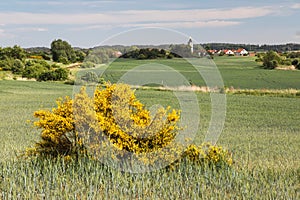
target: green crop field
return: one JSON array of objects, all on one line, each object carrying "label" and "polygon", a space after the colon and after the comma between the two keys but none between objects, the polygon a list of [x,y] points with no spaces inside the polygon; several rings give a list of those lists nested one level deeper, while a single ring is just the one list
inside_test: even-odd
[{"label": "green crop field", "polygon": [[[34,120],[33,112],[40,109],[50,109],[54,107],[56,98],[73,94],[73,86],[53,82],[11,81],[0,81],[0,132],[1,136],[0,149],[0,199],[300,199],[300,99],[296,97],[259,96],[226,94],[227,104],[227,109],[224,129],[217,143],[233,152],[234,164],[230,168],[213,169],[207,166],[198,166],[191,163],[181,163],[173,170],[169,171],[165,169],[144,173],[132,173],[122,172],[96,161],[82,159],[77,162],[67,163],[63,160],[46,160],[17,158],[26,147],[31,146],[39,139],[39,131],[33,128],[29,120]],[[219,57],[214,59],[224,79],[225,85],[239,88],[269,88],[273,89],[288,88],[300,89],[300,71],[263,70],[250,58]],[[155,104],[169,105],[175,108],[179,106],[172,91],[146,90],[136,90],[137,97],[149,107]],[[205,135],[209,125],[211,114],[211,102],[209,94],[196,92],[199,104],[201,121],[196,142],[201,143]],[[126,61],[119,59],[105,73],[107,79],[115,80],[130,68],[143,64],[144,61]],[[198,77],[185,61],[179,60],[156,60],[159,64],[173,65],[193,83],[202,83]]]},{"label": "green crop field", "polygon": [[[216,65],[222,76],[224,82],[224,86],[242,89],[288,89],[292,88],[296,89],[300,89],[300,70],[267,70],[261,69],[261,64],[255,62],[256,57],[231,57],[223,56],[221,57],[216,57],[212,60],[205,59],[190,59],[191,62],[199,65],[199,69],[205,72],[209,71],[210,66]],[[190,83],[200,86],[204,86],[206,85],[201,76],[191,64],[190,62],[184,59],[173,59],[169,60],[165,59],[147,60],[138,60],[116,59],[108,66],[103,75],[104,79],[114,82],[118,81],[122,75],[138,66],[141,66],[146,64],[151,65],[158,64],[168,66],[185,76]],[[98,72],[101,72],[106,68],[103,66],[98,69]],[[164,71],[167,75],[168,70]]]},{"label": "green crop field", "polygon": [[265,70],[261,69],[261,64],[255,62],[256,57],[216,57],[215,62],[221,73],[224,81],[225,86],[230,87],[245,89],[245,88],[258,89],[266,88],[267,89],[290,89],[288,88],[300,89],[300,71],[298,70],[293,71],[285,70]]}]

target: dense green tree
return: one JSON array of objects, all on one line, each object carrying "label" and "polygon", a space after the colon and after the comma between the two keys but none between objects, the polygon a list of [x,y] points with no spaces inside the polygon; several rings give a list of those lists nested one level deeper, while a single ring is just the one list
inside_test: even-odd
[{"label": "dense green tree", "polygon": [[67,79],[68,79],[68,70],[63,68],[58,68],[54,70],[54,72],[56,75],[56,80],[59,81],[63,81]]},{"label": "dense green tree", "polygon": [[86,53],[84,51],[80,50],[76,50],[75,52],[76,56],[76,61],[81,62],[83,62],[86,56]]},{"label": "dense green tree", "polygon": [[0,68],[5,71],[9,71],[13,69],[12,68],[14,64],[14,59],[10,57],[4,56],[5,57],[1,59],[0,62]]},{"label": "dense green tree", "polygon": [[62,81],[67,79],[68,77],[68,72],[67,70],[62,68],[59,68],[54,70],[45,71],[39,74],[37,78],[38,81]]},{"label": "dense green tree", "polygon": [[54,70],[52,70],[44,71],[40,73],[37,77],[37,81],[63,81],[67,79],[68,79],[68,70],[62,68],[58,68]]},{"label": "dense green tree", "polygon": [[25,66],[25,68],[22,74],[22,77],[25,77],[30,79],[33,78],[38,78],[38,76],[42,73],[47,70],[45,67],[40,64],[36,64],[32,66]]},{"label": "dense green tree", "polygon": [[270,51],[266,53],[262,59],[263,63],[263,67],[267,69],[273,69],[277,67],[280,62],[281,64],[281,59],[279,55],[275,52],[274,51]]},{"label": "dense green tree", "polygon": [[13,47],[0,48],[0,68],[3,70],[7,71],[11,71],[14,73],[21,73],[22,69],[24,69],[24,66],[23,61],[24,61],[26,57],[26,53],[25,50],[20,47],[16,45]]},{"label": "dense green tree", "polygon": [[137,59],[147,59],[147,57],[142,53],[138,55]]},{"label": "dense green tree", "polygon": [[15,59],[24,60],[26,57],[26,51],[22,48],[19,46],[16,45],[12,47],[0,48],[0,59],[2,60],[6,58],[11,58]]},{"label": "dense green tree", "polygon": [[66,64],[70,63],[67,57],[61,56],[60,56],[57,62],[61,62],[60,63]]},{"label": "dense green tree", "polygon": [[76,54],[74,50],[70,44],[66,41],[64,41],[60,39],[56,40],[54,40],[51,44],[51,49],[52,57],[53,61],[58,62],[64,62],[62,63],[72,62],[70,63],[76,62]]},{"label": "dense green tree", "polygon": [[299,62],[296,58],[295,60],[292,61],[292,65],[297,66]]},{"label": "dense green tree", "polygon": [[48,81],[55,80],[56,78],[56,73],[55,73],[52,71],[47,71],[40,73],[37,77],[37,81]]},{"label": "dense green tree", "polygon": [[10,54],[12,58],[22,60],[26,58],[26,51],[22,48],[19,46],[15,45],[11,50]]},{"label": "dense green tree", "polygon": [[28,78],[38,78],[40,74],[51,69],[51,67],[46,61],[42,60],[27,60],[25,63],[25,67],[22,73],[22,76]]},{"label": "dense green tree", "polygon": [[207,51],[211,49],[210,45],[206,45],[204,49]]},{"label": "dense green tree", "polygon": [[15,59],[12,67],[11,70],[14,74],[22,74],[23,70],[24,72],[25,67],[24,63],[20,60],[19,59]]}]

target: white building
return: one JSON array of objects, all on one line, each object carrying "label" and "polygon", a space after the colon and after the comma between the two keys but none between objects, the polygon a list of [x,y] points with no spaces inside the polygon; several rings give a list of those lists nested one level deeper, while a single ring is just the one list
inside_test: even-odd
[{"label": "white building", "polygon": [[250,53],[246,50],[241,48],[235,51],[236,56],[237,55],[244,56],[249,54]]},{"label": "white building", "polygon": [[188,46],[190,47],[191,51],[192,54],[194,52],[193,47],[193,42],[191,36],[188,41]]}]

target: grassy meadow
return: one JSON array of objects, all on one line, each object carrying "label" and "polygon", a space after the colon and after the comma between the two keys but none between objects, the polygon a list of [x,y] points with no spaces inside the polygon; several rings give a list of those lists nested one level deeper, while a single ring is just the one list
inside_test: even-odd
[{"label": "grassy meadow", "polygon": [[[260,63],[255,62],[256,57],[239,57],[217,56],[211,61],[205,59],[195,62],[201,64],[200,69],[205,72],[209,72],[209,66],[216,65],[221,73],[225,87],[232,87],[238,89],[291,89],[289,88],[300,89],[300,70],[263,70]],[[187,80],[192,84],[199,86],[206,85],[202,77],[192,65],[184,59],[170,59],[140,60],[116,59],[110,65],[103,75],[104,79],[114,82],[118,81],[123,74],[137,66],[145,64],[153,64],[155,63],[168,66],[179,72],[186,77]],[[192,63],[194,59],[190,59]]]},{"label": "grassy meadow", "polygon": [[[59,83],[52,83],[24,81],[8,81],[2,80],[0,84],[0,132],[1,136],[0,149],[0,199],[300,199],[300,99],[296,97],[257,96],[253,95],[227,94],[227,109],[224,129],[217,143],[233,152],[234,162],[232,167],[221,169],[212,169],[206,166],[197,166],[191,163],[180,163],[175,169],[170,171],[163,169],[151,172],[138,174],[122,172],[95,161],[81,160],[69,163],[64,160],[17,159],[19,152],[32,145],[39,139],[39,131],[34,129],[28,120],[34,120],[32,115],[35,110],[42,109],[50,109],[55,106],[55,100],[66,95],[72,95],[73,90],[72,86]],[[272,89],[286,89],[291,88],[300,89],[300,71],[266,70],[260,69],[258,64],[254,62],[254,58],[219,57],[214,60],[219,68],[226,86],[247,89],[267,88]],[[137,97],[148,106],[159,103],[163,105],[178,106],[178,102],[174,101],[174,94],[169,91],[147,90],[136,90]],[[210,117],[210,94],[196,92],[199,103],[201,124],[196,142],[201,142],[208,128]],[[128,63],[121,59],[113,63],[113,67],[106,73],[107,78],[115,80],[125,71],[132,66],[139,65],[142,61],[133,60]],[[201,82],[192,70],[186,70],[180,60],[160,60],[155,62],[173,64],[195,84]]]}]

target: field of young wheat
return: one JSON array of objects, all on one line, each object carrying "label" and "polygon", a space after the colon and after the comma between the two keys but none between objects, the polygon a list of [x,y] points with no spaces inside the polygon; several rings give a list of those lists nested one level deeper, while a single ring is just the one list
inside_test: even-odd
[{"label": "field of young wheat", "polygon": [[[117,59],[109,65],[109,67],[103,74],[104,79],[114,82],[119,81],[122,75],[138,66],[146,65],[158,65],[167,66],[177,71],[186,77],[186,78],[192,85],[202,86],[206,85],[202,76],[197,71],[193,65],[199,65],[199,68],[202,74],[209,73],[216,65],[221,74],[225,87],[232,87],[238,89],[291,89],[289,88],[300,89],[300,70],[263,70],[261,64],[255,62],[255,57],[216,57],[212,60],[202,59],[163,59],[143,60],[139,60]],[[165,70],[166,75],[171,71]]]},{"label": "field of young wheat", "polygon": [[[26,159],[17,157],[25,148],[32,145],[39,140],[39,131],[33,128],[29,120],[34,120],[33,112],[40,109],[50,109],[54,107],[56,98],[67,95],[72,96],[73,86],[56,83],[48,83],[9,81],[0,81],[0,130],[1,136],[0,149],[0,199],[47,199],[51,198],[70,199],[224,199],[300,199],[300,134],[300,103],[298,97],[288,97],[260,96],[231,94],[227,94],[227,109],[224,129],[217,143],[233,153],[234,162],[231,167],[221,168],[213,168],[205,165],[199,166],[188,161],[182,162],[173,169],[160,169],[156,171],[141,173],[133,173],[123,172],[101,163],[83,158],[75,162],[69,162],[64,159],[51,160],[47,159]],[[178,106],[171,91],[145,90],[136,90],[137,97],[148,106],[156,104]],[[201,142],[208,128],[211,114],[209,94],[201,93],[196,93],[199,101],[201,120],[198,136],[195,142]]]}]

